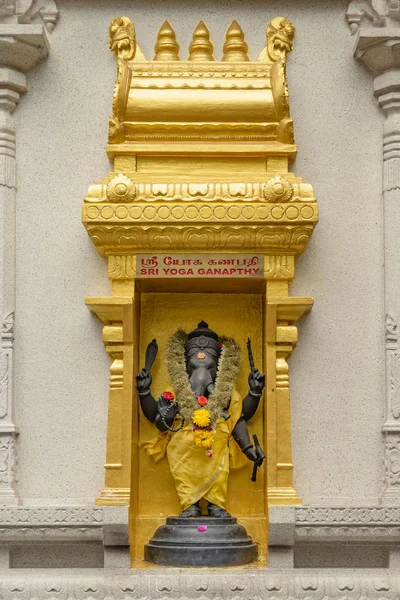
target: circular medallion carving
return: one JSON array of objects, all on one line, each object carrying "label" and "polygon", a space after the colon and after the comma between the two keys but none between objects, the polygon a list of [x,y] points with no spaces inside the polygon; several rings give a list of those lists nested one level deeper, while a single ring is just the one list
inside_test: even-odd
[{"label": "circular medallion carving", "polygon": [[171,212],[173,217],[178,220],[181,219],[184,215],[184,209],[180,206],[174,206]]},{"label": "circular medallion carving", "polygon": [[156,214],[156,208],[153,206],[148,206],[144,208],[143,213],[143,217],[149,220],[151,220],[155,218]]},{"label": "circular medallion carving", "polygon": [[117,207],[115,213],[118,219],[125,219],[128,215],[128,209],[122,206],[118,206],[120,207]]},{"label": "circular medallion carving", "polygon": [[164,220],[168,218],[170,215],[170,209],[166,206],[160,206],[162,207],[158,208],[157,213],[159,217],[159,218]]},{"label": "circular medallion carving", "polygon": [[204,219],[208,219],[211,217],[212,213],[212,211],[210,207],[208,206],[202,206],[199,211],[200,212],[200,216]]},{"label": "circular medallion carving", "polygon": [[240,212],[241,214],[240,208],[236,206],[231,206],[228,210],[228,216],[233,219],[236,219],[240,217]]},{"label": "circular medallion carving", "polygon": [[278,220],[282,219],[285,211],[284,210],[281,206],[274,206],[271,211],[271,215],[274,219]]},{"label": "circular medallion carving", "polygon": [[114,216],[114,212],[112,208],[109,206],[105,206],[105,207],[101,209],[101,216],[105,219],[109,219],[113,217]]},{"label": "circular medallion carving", "polygon": [[268,180],[263,189],[264,196],[268,202],[286,202],[290,200],[293,196],[294,191],[292,185],[289,180],[278,175]]},{"label": "circular medallion carving", "polygon": [[136,187],[134,183],[126,176],[120,173],[111,180],[107,186],[106,193],[108,198],[111,202],[122,203],[129,202],[133,201],[136,195]]},{"label": "circular medallion carving", "polygon": [[142,214],[142,210],[141,207],[137,206],[132,206],[134,207],[130,208],[130,215],[132,219],[138,219],[140,218]]},{"label": "circular medallion carving", "polygon": [[247,219],[251,219],[254,217],[255,213],[255,209],[251,206],[245,206],[242,211],[242,213],[243,217]]},{"label": "circular medallion carving", "polygon": [[187,207],[185,213],[187,218],[191,219],[195,219],[198,215],[198,211],[197,207],[191,205]]},{"label": "circular medallion carving", "polygon": [[87,217],[90,219],[95,219],[97,218],[99,214],[99,210],[97,207],[93,206],[89,206],[86,211]]},{"label": "circular medallion carving", "polygon": [[257,218],[260,219],[267,219],[269,215],[269,210],[266,206],[262,206],[257,209]]},{"label": "circular medallion carving", "polygon": [[215,218],[219,220],[224,219],[226,215],[226,209],[224,206],[220,206],[215,207],[214,210],[213,210]]},{"label": "circular medallion carving", "polygon": [[293,206],[289,206],[286,210],[286,217],[291,220],[292,220],[296,219],[299,215],[299,211],[297,207]]},{"label": "circular medallion carving", "polygon": [[302,217],[306,219],[310,219],[312,218],[314,214],[314,210],[313,207],[309,206],[305,206],[303,207],[302,207],[300,212]]}]

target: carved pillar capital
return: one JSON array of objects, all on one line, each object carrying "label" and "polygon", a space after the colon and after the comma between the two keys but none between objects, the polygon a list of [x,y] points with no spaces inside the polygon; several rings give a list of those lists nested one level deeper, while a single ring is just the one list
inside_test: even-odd
[{"label": "carved pillar capital", "polygon": [[59,12],[55,0],[2,0],[0,3],[0,22],[8,24],[22,24],[41,23],[46,27],[47,31],[52,32],[59,16]]},{"label": "carved pillar capital", "polygon": [[[379,105],[382,109],[388,115],[399,110],[400,108],[400,66],[383,72],[374,78],[374,94],[377,98]],[[399,54],[400,52],[400,44],[399,46]]]},{"label": "carved pillar capital", "polygon": [[354,57],[364,63],[373,73],[378,74],[400,66],[400,3],[392,0],[353,0],[349,5],[346,16],[351,32],[355,36]]},{"label": "carved pillar capital", "polygon": [[48,33],[52,32],[59,16],[59,12],[54,0],[1,0],[0,5],[0,66],[25,73],[31,70],[49,54],[50,46]]},{"label": "carved pillar capital", "polygon": [[13,68],[7,67],[0,67],[0,109],[4,109],[11,113],[14,111],[20,99],[21,95],[27,91],[25,74]]}]

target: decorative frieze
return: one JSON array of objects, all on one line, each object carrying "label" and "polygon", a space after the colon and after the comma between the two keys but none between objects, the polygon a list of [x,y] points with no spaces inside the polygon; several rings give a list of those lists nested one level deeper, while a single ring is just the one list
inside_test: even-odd
[{"label": "decorative frieze", "polygon": [[60,506],[33,507],[0,507],[0,527],[17,527],[21,526],[32,527],[42,526],[53,527],[71,527],[101,526],[103,518],[102,509],[92,506]]},{"label": "decorative frieze", "polygon": [[258,225],[247,226],[221,224],[221,225],[210,224],[187,226],[181,226],[172,224],[168,226],[152,224],[138,226],[132,223],[128,225],[98,225],[86,224],[87,229],[95,245],[101,253],[136,252],[146,253],[150,252],[209,251],[221,251],[256,252],[263,251],[272,253],[279,243],[281,248],[296,255],[300,255],[304,250],[313,229],[313,225],[295,225],[278,226]]},{"label": "decorative frieze", "polygon": [[400,542],[400,508],[378,507],[298,507],[295,511],[295,541],[345,542],[362,542],[387,543]]},{"label": "decorative frieze", "polygon": [[276,176],[270,177],[266,176],[264,181],[173,181],[175,182],[145,180],[141,174],[133,173],[112,173],[100,183],[92,184],[85,199],[86,203],[101,203],[105,202],[130,203],[134,201],[140,203],[150,203],[160,201],[173,203],[178,202],[231,202],[235,201],[260,202],[277,202],[312,203],[311,208],[316,208],[316,202],[311,185],[290,174],[286,177]]},{"label": "decorative frieze", "polygon": [[139,221],[155,223],[187,221],[199,223],[203,221],[210,222],[252,221],[271,222],[281,221],[289,223],[294,222],[298,223],[307,222],[314,223],[317,219],[317,210],[316,205],[305,205],[301,203],[275,204],[270,205],[254,203],[245,203],[238,205],[234,203],[219,204],[211,206],[204,204],[171,205],[140,203],[134,203],[128,207],[122,204],[96,204],[85,205],[83,210],[86,223],[95,222],[115,223],[124,222],[135,222]]},{"label": "decorative frieze", "polygon": [[91,507],[78,507],[57,506],[53,507],[28,507],[24,508],[14,507],[0,508],[0,543],[33,542],[77,542],[102,541],[102,532],[103,518],[102,509]]},{"label": "decorative frieze", "polygon": [[233,600],[262,598],[266,600],[296,600],[300,599],[349,600],[363,600],[367,599],[392,600],[400,596],[400,577],[397,573],[379,569],[365,569],[361,573],[356,570],[346,569],[323,570],[310,572],[310,569],[247,569],[243,570],[227,569],[222,570],[170,569],[161,568],[156,570],[94,569],[54,570],[51,572],[41,569],[1,571],[0,586],[0,596],[8,600],[17,598],[41,600],[52,598],[62,598],[124,600],[133,597],[137,600],[151,598],[159,600],[197,600],[202,597],[212,600]]},{"label": "decorative frieze", "polygon": [[377,526],[388,525],[386,526],[400,525],[400,508],[392,507],[380,507],[376,506],[370,507],[327,507],[312,506],[308,507],[295,507],[295,518],[296,526]]}]

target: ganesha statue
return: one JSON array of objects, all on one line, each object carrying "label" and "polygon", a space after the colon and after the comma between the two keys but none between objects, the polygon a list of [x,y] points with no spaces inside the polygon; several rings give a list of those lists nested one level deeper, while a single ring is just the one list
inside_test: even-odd
[{"label": "ganesha statue", "polygon": [[166,359],[173,392],[165,392],[156,400],[151,392],[152,377],[150,369],[158,349],[155,340],[148,346],[146,354],[146,365],[136,377],[140,405],[146,418],[159,429],[158,436],[142,445],[150,456],[157,462],[166,454],[182,508],[181,518],[195,518],[201,515],[200,500],[205,499],[209,518],[231,518],[226,509],[229,470],[243,467],[249,459],[255,468],[261,466],[264,456],[260,447],[252,443],[246,422],[255,415],[265,384],[265,376],[255,368],[249,341],[250,373],[248,379],[249,389],[245,398],[241,400],[234,386],[240,367],[240,347],[233,339],[219,336],[209,328],[207,322],[201,321],[196,329],[188,334],[181,330],[176,331],[167,343]]}]

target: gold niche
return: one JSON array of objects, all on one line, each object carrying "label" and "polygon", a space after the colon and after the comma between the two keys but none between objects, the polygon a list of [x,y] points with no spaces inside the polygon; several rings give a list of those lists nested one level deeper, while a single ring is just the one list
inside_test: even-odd
[{"label": "gold niche", "polygon": [[[194,29],[187,60],[180,60],[181,50],[171,24],[165,20],[158,32],[153,60],[146,60],[136,41],[135,28],[128,17],[115,17],[109,29],[109,45],[118,62],[107,151],[115,170],[89,188],[83,207],[83,222],[98,251],[107,258],[112,296],[86,299],[86,304],[104,322],[103,341],[111,360],[105,486],[96,502],[101,505],[130,505],[130,528],[132,559],[137,565],[143,556],[143,546],[166,515],[180,510],[167,464],[151,466],[138,444],[155,433],[139,412],[133,376],[143,362],[146,343],[156,336],[161,347],[153,383],[159,391],[169,386],[161,349],[178,324],[190,329],[203,317],[223,335],[233,335],[244,347],[248,332],[252,335],[255,360],[268,376],[263,406],[249,427],[257,432],[267,454],[267,462],[256,484],[251,484],[248,470],[231,476],[236,505],[227,507],[244,523],[250,535],[259,542],[264,563],[267,552],[268,506],[301,504],[292,482],[289,358],[297,341],[296,322],[312,308],[313,298],[289,296],[289,285],[294,278],[296,258],[304,251],[319,217],[312,187],[287,169],[296,156],[285,71],[287,54],[292,50],[295,28],[286,18],[275,17],[267,27],[266,44],[257,61],[250,60],[243,30],[235,20],[227,29],[221,61],[216,60],[210,32],[203,20]],[[263,255],[263,278],[234,279],[140,278],[137,269],[138,254],[182,254]],[[243,362],[239,391],[246,388],[247,367]]]}]

